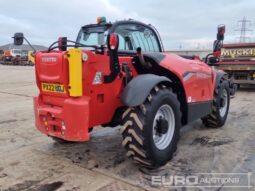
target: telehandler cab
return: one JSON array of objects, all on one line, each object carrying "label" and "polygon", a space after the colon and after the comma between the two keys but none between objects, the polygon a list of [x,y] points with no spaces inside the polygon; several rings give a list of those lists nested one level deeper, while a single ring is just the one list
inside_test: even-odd
[{"label": "telehandler cab", "polygon": [[[122,126],[121,132],[123,137],[122,145],[127,151],[127,156],[144,166],[151,167],[157,167],[163,165],[171,159],[177,148],[181,127],[197,119],[201,119],[206,126],[218,128],[223,126],[227,118],[229,108],[231,83],[224,77],[225,73],[214,68],[219,59],[219,53],[224,38],[225,26],[219,26],[214,48],[214,53],[208,56],[205,63],[196,56],[186,57],[164,52],[163,45],[158,32],[153,26],[132,20],[119,21],[112,23],[106,21],[105,17],[99,17],[97,24],[83,25],[75,42],[61,37],[49,47],[48,51],[36,51],[35,56],[35,66],[36,82],[40,94],[34,98],[34,105],[35,123],[38,130],[51,137],[58,142],[72,142],[87,141],[91,138],[89,132],[97,125],[114,127],[118,125]],[[22,44],[24,38],[23,33],[15,33],[14,38],[15,44]]]}]

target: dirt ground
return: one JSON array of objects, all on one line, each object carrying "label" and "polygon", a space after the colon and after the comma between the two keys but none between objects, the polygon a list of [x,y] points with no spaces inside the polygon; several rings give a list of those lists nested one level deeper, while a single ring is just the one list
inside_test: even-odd
[{"label": "dirt ground", "polygon": [[[229,116],[226,125],[220,129],[205,128],[199,120],[182,128],[178,149],[173,159],[165,166],[156,170],[148,170],[141,168],[125,157],[125,151],[121,145],[121,136],[118,128],[96,128],[92,133],[90,142],[64,145],[59,145],[36,130],[34,124],[32,98],[37,92],[34,77],[34,67],[25,66],[0,66],[0,190],[12,191],[17,190],[61,191],[92,190],[104,191],[135,190],[233,190],[229,188],[218,187],[214,188],[168,188],[161,186],[156,187],[151,185],[151,177],[155,175],[159,176],[186,175],[197,173],[252,173],[250,181],[251,186],[250,190],[255,190],[255,108],[255,89],[241,89],[231,101]],[[234,190],[246,190],[246,188],[235,188]]]}]

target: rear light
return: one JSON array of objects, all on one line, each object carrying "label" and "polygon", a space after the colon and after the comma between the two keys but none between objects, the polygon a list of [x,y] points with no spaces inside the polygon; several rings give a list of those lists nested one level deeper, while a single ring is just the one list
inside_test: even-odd
[{"label": "rear light", "polygon": [[66,51],[67,49],[67,37],[59,37],[58,40],[58,46],[60,51]]},{"label": "rear light", "polygon": [[61,125],[62,130],[66,130],[66,127],[64,121],[63,122],[62,120]]},{"label": "rear light", "polygon": [[112,50],[114,50],[118,49],[118,45],[119,43],[118,42],[119,38],[118,40],[118,35],[116,34],[111,34],[109,37],[109,48]]},{"label": "rear light", "polygon": [[42,119],[45,126],[49,125],[48,124],[47,119],[48,118],[44,117]]}]

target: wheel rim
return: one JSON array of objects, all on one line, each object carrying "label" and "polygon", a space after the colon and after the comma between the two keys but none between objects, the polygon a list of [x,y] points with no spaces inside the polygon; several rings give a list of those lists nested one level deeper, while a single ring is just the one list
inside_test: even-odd
[{"label": "wheel rim", "polygon": [[[169,105],[165,104],[160,107],[156,113],[153,123],[153,140],[155,145],[159,150],[163,150],[169,146],[173,137],[175,128],[175,116],[173,110]],[[160,120],[163,119],[167,121],[168,123],[167,127],[167,131],[163,134],[158,132],[157,130],[157,126],[158,120]]]},{"label": "wheel rim", "polygon": [[223,102],[223,104],[221,104],[220,109],[220,116],[223,117],[225,116],[227,110],[228,104],[228,97],[227,90],[225,89],[223,89],[221,96],[221,102]]}]

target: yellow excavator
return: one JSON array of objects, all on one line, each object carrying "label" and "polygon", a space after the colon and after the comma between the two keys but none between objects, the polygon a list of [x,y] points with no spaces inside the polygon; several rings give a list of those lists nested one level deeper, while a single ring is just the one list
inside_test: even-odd
[{"label": "yellow excavator", "polygon": [[28,65],[34,65],[35,64],[34,51],[28,51]]}]

